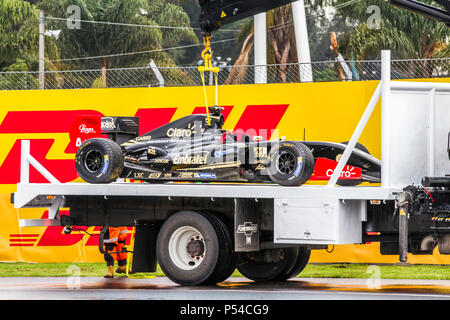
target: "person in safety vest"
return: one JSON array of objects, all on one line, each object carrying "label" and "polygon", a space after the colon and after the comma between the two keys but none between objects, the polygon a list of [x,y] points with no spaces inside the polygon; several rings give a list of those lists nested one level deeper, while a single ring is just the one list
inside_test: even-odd
[{"label": "person in safety vest", "polygon": [[127,263],[127,256],[126,252],[117,252],[125,250],[125,242],[127,234],[127,227],[109,227],[105,234],[104,239],[104,249],[106,253],[104,257],[107,264],[107,272],[104,277],[107,278],[113,278],[114,274],[114,261],[118,261],[118,266],[115,272],[118,273],[126,273]]}]

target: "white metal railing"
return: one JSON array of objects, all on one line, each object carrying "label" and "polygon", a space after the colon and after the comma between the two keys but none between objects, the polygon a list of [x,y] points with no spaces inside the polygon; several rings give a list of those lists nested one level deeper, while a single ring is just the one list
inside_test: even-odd
[{"label": "white metal railing", "polygon": [[21,140],[21,152],[20,175],[20,183],[29,183],[30,179],[29,178],[29,170],[30,164],[40,173],[51,183],[61,183],[53,175],[34,158],[30,153],[30,140]]}]

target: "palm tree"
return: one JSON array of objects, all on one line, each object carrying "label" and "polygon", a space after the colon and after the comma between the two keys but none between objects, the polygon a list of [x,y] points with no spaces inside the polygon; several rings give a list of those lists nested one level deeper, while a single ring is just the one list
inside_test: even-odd
[{"label": "palm tree", "polygon": [[[344,38],[345,54],[347,58],[353,55],[357,60],[371,59],[379,56],[380,49],[390,49],[394,58],[430,58],[434,57],[441,51],[446,49],[449,45],[450,29],[441,23],[437,23],[420,15],[388,5],[382,0],[375,0],[367,1],[363,0],[357,2],[350,6],[347,6],[341,10],[344,18],[351,24],[355,26],[352,32]],[[378,28],[371,28],[367,22],[370,15],[367,11],[368,5],[377,5],[380,9],[380,23]],[[349,0],[335,0],[334,5],[338,5],[344,3]]]},{"label": "palm tree", "polygon": [[[180,43],[197,43],[198,39],[189,27],[189,19],[186,13],[177,5],[161,0],[43,0],[37,5],[50,16],[70,18],[66,10],[71,5],[79,6],[81,13],[80,20],[85,20],[150,26],[165,25],[187,27],[186,29],[166,29],[145,27],[88,23],[82,21],[80,29],[73,29],[63,28],[58,41],[62,57],[108,56],[109,55],[139,51],[147,51],[176,45]],[[148,63],[152,58],[160,66],[174,65],[173,61],[166,52],[157,52],[144,55],[130,55],[114,57],[105,57],[96,60],[88,66],[86,60],[74,61],[69,61],[70,67],[93,67],[101,65],[106,68],[134,66]],[[60,28],[65,26],[64,22],[54,22],[54,28]]]}]

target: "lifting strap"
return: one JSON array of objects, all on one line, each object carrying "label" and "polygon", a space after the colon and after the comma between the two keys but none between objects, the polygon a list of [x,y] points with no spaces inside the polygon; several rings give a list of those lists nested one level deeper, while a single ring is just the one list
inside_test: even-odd
[{"label": "lifting strap", "polygon": [[211,36],[206,34],[203,38],[203,42],[205,49],[202,51],[201,56],[204,60],[204,66],[198,66],[198,70],[200,73],[203,89],[206,109],[208,126],[211,126],[211,124],[208,104],[207,97],[205,79],[205,71],[214,72],[215,84],[215,105],[218,106],[218,74],[220,70],[218,67],[213,67],[211,62],[212,56],[212,51],[210,46],[210,42]]}]

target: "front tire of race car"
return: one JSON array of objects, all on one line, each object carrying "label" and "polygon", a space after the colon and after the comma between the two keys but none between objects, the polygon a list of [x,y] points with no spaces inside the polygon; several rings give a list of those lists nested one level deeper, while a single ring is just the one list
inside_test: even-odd
[{"label": "front tire of race car", "polygon": [[283,186],[299,186],[308,181],[312,174],[314,169],[314,157],[310,149],[302,143],[295,141],[284,141],[271,148],[270,157],[269,175],[272,181]]},{"label": "front tire of race car", "polygon": [[110,183],[115,181],[123,171],[124,165],[123,153],[119,145],[113,140],[101,138],[94,138],[86,141],[81,145],[77,151],[75,158],[75,164],[78,175],[86,182],[95,184],[104,183]]}]

